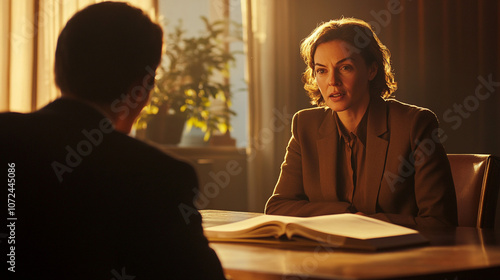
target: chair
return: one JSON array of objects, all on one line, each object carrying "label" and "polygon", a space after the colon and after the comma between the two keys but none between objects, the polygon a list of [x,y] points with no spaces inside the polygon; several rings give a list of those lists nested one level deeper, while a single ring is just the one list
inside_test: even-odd
[{"label": "chair", "polygon": [[491,155],[461,154],[449,154],[448,156],[454,181],[457,199],[458,213],[458,226],[464,226],[482,228],[492,228],[500,226],[500,204],[496,202],[499,200],[500,176],[500,159]]}]

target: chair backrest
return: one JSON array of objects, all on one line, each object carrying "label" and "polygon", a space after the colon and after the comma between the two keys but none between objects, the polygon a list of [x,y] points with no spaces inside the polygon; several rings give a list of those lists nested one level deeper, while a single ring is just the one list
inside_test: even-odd
[{"label": "chair backrest", "polygon": [[500,178],[500,159],[491,155],[459,154],[448,154],[457,197],[458,215],[458,225],[463,226],[483,228],[495,228],[495,219],[499,220],[500,214],[500,205],[498,202],[499,198]]}]

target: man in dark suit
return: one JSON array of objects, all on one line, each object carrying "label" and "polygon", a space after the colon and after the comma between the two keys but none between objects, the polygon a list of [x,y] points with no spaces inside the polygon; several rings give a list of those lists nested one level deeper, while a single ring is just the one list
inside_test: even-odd
[{"label": "man in dark suit", "polygon": [[2,204],[3,221],[8,223],[0,232],[7,232],[7,238],[1,240],[3,263],[2,273],[7,272],[10,277],[24,279],[225,279],[220,262],[203,234],[200,215],[193,204],[194,191],[199,186],[192,166],[168,156],[148,145],[127,136],[137,116],[148,101],[154,82],[155,70],[160,63],[163,31],[141,11],[126,4],[105,2],[87,7],[73,16],[60,34],[57,45],[55,66],[56,82],[62,93],[62,97],[38,111],[29,114],[9,113],[0,114],[0,152],[4,177],[2,191],[3,200],[11,199],[8,205]]}]

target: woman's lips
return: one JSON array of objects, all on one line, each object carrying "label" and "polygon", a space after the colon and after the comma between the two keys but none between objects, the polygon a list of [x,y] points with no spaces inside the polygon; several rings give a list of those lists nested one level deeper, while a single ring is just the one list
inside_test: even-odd
[{"label": "woman's lips", "polygon": [[340,98],[345,95],[345,93],[339,92],[334,92],[336,93],[331,93],[329,96],[329,98],[335,98],[333,99]]}]

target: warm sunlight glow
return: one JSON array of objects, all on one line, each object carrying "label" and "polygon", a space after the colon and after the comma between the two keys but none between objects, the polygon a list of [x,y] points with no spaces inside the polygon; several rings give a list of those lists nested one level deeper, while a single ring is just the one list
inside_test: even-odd
[{"label": "warm sunlight glow", "polygon": [[[0,42],[0,112],[8,111],[25,112],[30,112],[40,108],[61,95],[55,85],[53,71],[54,57],[58,35],[65,24],[75,12],[93,3],[102,2],[102,0],[81,0],[47,1],[25,0],[21,1],[0,1],[0,30],[2,35]],[[142,9],[152,18],[156,18],[155,5],[156,0],[132,0],[127,2]]]}]

